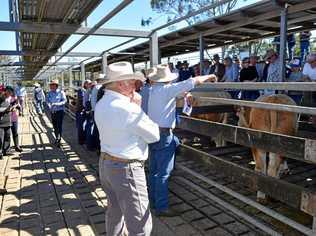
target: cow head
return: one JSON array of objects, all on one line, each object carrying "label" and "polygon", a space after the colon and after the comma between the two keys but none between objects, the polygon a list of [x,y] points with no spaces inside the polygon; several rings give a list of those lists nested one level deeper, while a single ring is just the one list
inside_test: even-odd
[{"label": "cow head", "polygon": [[241,107],[237,107],[236,110],[236,114],[239,118],[238,122],[238,126],[243,127],[249,128],[249,120],[250,112],[250,108]]}]

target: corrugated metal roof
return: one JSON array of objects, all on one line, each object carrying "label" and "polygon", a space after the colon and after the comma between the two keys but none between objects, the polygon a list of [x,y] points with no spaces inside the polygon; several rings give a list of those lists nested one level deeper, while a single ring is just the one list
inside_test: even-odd
[{"label": "corrugated metal roof", "polygon": [[[74,24],[79,26],[95,8],[100,4],[102,0],[55,0],[51,1],[45,0],[18,0],[19,16],[19,22],[32,22],[55,23],[65,23]],[[20,33],[21,44],[22,50],[32,49],[35,50],[44,50],[50,52],[56,52],[67,39],[68,39],[69,35],[46,34],[30,33]],[[26,79],[32,79],[42,67],[42,65],[38,66],[25,66],[25,72],[29,75],[24,78]],[[44,57],[32,56],[24,56],[22,61],[33,62],[47,63],[50,57],[42,56]]]},{"label": "corrugated metal roof", "polygon": [[[159,37],[159,45],[161,57],[168,57],[187,53],[197,51],[199,47],[199,42],[198,35],[203,34],[206,48],[209,49],[257,39],[275,36],[279,34],[280,26],[280,6],[270,1],[262,1],[231,12],[229,14],[213,18],[207,21],[196,24],[167,34]],[[290,0],[288,1],[282,1],[289,4],[288,13],[288,31],[289,33],[315,29],[316,15],[316,0]],[[136,54],[133,58],[135,63],[146,61],[149,57],[149,41],[147,41],[122,51]],[[131,56],[121,55],[111,55],[108,59],[109,63],[122,60],[129,60]],[[101,60],[87,64],[87,70],[95,71],[100,69]]]}]

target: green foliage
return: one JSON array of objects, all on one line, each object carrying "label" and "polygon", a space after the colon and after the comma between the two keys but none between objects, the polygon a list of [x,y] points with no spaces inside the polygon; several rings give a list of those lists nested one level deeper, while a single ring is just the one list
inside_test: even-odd
[{"label": "green foliage", "polygon": [[[151,5],[152,9],[158,13],[165,14],[168,16],[168,22],[183,16],[185,16],[204,7],[220,2],[222,0],[151,0]],[[208,19],[208,18],[220,15],[225,14],[232,10],[240,1],[248,1],[246,0],[231,0],[229,3],[223,4],[204,12],[200,14],[187,19],[186,22],[190,25]],[[150,25],[154,20],[150,17],[147,19],[142,19],[141,25],[146,26]]]}]

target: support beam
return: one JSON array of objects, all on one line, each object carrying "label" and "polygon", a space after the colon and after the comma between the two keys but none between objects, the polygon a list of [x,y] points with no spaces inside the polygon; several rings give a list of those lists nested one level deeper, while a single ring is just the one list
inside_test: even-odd
[{"label": "support beam", "polygon": [[[5,50],[0,50],[0,55],[15,56],[46,56],[50,57],[55,56],[59,57],[60,56],[64,53],[60,52],[49,52],[41,50],[31,50],[23,51]],[[65,56],[66,57],[100,57],[101,53],[80,52],[72,52]]]},{"label": "support beam", "polygon": [[55,66],[61,66],[74,65],[78,65],[78,63],[72,62],[61,62],[54,64],[55,63],[44,64],[33,62],[15,62],[11,63],[0,63],[0,67],[6,67],[23,66],[28,66],[39,67],[48,66],[46,67]]},{"label": "support beam", "polygon": [[287,19],[288,5],[286,4],[282,7],[281,11],[280,24],[280,52],[279,52],[281,71],[279,81],[283,81],[285,80],[286,70],[285,72],[286,55],[287,55],[286,51],[287,33]]},{"label": "support beam", "polygon": [[101,28],[91,32],[92,28],[84,27],[79,26],[81,25],[77,25],[62,23],[44,23],[46,24],[38,23],[28,23],[22,22],[24,23],[8,22],[0,21],[0,31],[4,31],[27,32],[34,33],[57,34],[62,34],[69,35],[73,34],[77,35],[94,36],[104,36],[125,37],[148,38],[151,32],[149,31],[129,30],[115,29],[105,28]]},{"label": "support beam", "polygon": [[109,53],[105,52],[102,57],[102,73],[105,74],[106,74],[106,69],[108,64],[107,60],[108,54]]},{"label": "support beam", "polygon": [[201,33],[199,36],[199,48],[200,64],[200,75],[203,75],[204,65],[204,43],[203,36]]},{"label": "support beam", "polygon": [[73,87],[73,81],[72,70],[70,67],[69,72],[69,88]]},{"label": "support beam", "polygon": [[158,65],[159,63],[159,51],[158,40],[158,36],[157,32],[156,32],[152,34],[150,41],[150,65],[153,66]]},{"label": "support beam", "polygon": [[81,63],[80,67],[81,65],[81,79],[83,85],[83,81],[84,82],[86,78],[85,73],[85,64],[83,63]]}]

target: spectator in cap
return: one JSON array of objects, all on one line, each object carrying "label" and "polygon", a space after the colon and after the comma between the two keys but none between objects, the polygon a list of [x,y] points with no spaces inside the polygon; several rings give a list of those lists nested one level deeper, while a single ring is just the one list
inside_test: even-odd
[{"label": "spectator in cap", "polygon": [[99,74],[96,80],[96,85],[92,88],[91,95],[91,113],[93,121],[92,134],[92,143],[91,141],[90,149],[96,149],[98,154],[100,154],[100,147],[99,132],[97,128],[97,126],[94,119],[94,114],[95,108],[97,101],[97,96],[100,89],[101,88],[106,76],[104,75],[106,74]]},{"label": "spectator in cap", "polygon": [[193,68],[189,67],[189,63],[185,60],[186,61],[183,61],[182,65],[179,71],[179,81],[183,81],[195,76],[194,73]]},{"label": "spectator in cap", "polygon": [[76,123],[78,139],[78,143],[82,146],[85,142],[85,134],[84,127],[83,125],[86,119],[86,111],[87,101],[89,97],[88,91],[91,81],[92,80],[85,80],[81,88],[80,87],[77,91],[76,113]]},{"label": "spectator in cap", "polygon": [[60,144],[62,135],[62,130],[64,114],[65,105],[67,100],[64,91],[58,89],[58,84],[59,86],[58,80],[52,80],[49,85],[50,86],[50,90],[47,95],[46,99],[46,103],[50,111],[55,137],[55,143],[59,148]]},{"label": "spectator in cap", "polygon": [[[258,80],[258,76],[259,77],[255,66],[250,65],[250,59],[249,57],[245,57],[242,61],[242,68],[240,72],[240,79],[239,77],[240,82],[255,82]],[[259,96],[259,95],[258,91],[252,90],[244,90],[240,93],[242,94],[241,98],[247,100],[256,100]]]},{"label": "spectator in cap", "polygon": [[[223,78],[222,81],[225,82],[238,82],[239,80],[239,68],[237,64],[233,63],[232,58],[230,57],[226,57],[224,60],[225,69],[225,73]],[[237,98],[239,91],[227,91],[231,94],[232,98]]]},{"label": "spectator in cap", "polygon": [[201,75],[209,75],[211,70],[210,63],[210,61],[206,59],[203,61],[203,71]]},{"label": "spectator in cap", "polygon": [[23,117],[24,114],[25,98],[27,94],[25,87],[22,86],[22,82],[18,81],[20,82],[17,82],[15,90],[15,93],[18,99],[19,105],[20,103],[20,108],[19,115],[22,115]]},{"label": "spectator in cap", "polygon": [[10,104],[11,125],[11,129],[14,145],[15,151],[20,152],[22,152],[23,151],[19,144],[18,129],[18,117],[17,110],[20,109],[20,105],[19,104],[16,96],[15,96],[13,87],[9,86],[8,85],[5,89],[5,93],[8,101]]},{"label": "spectator in cap", "polygon": [[35,83],[34,85],[34,89],[33,96],[34,94],[35,107],[38,114],[40,115],[42,114],[44,110],[44,106],[45,96],[44,92],[39,83]]},{"label": "spectator in cap", "polygon": [[135,81],[140,80],[144,81],[144,76],[140,73],[134,73],[132,66],[129,62],[119,62],[111,64],[107,67],[105,85],[106,88],[103,96],[97,103],[95,109],[95,120],[100,132],[101,152],[99,164],[100,181],[107,196],[108,206],[106,213],[106,229],[107,235],[123,235],[125,225],[129,235],[137,235],[150,236],[152,229],[152,220],[149,205],[146,180],[144,168],[144,163],[148,156],[148,144],[159,141],[159,132],[158,125],[153,122],[141,109],[141,98],[139,94],[135,92]]},{"label": "spectator in cap", "polygon": [[[290,72],[287,79],[285,80],[288,82],[302,82],[304,76],[301,70],[300,64],[300,60],[297,58],[295,59],[293,59],[290,63]],[[297,105],[300,105],[302,98],[303,95],[302,92],[298,91],[288,91],[288,95],[295,101]]]},{"label": "spectator in cap", "polygon": [[[284,79],[281,74],[281,63],[278,54],[272,49],[268,49],[266,54],[265,56],[265,60],[268,61],[269,65],[267,72],[267,82],[282,82]],[[275,94],[275,90],[271,90],[265,89],[264,93],[267,94]]]},{"label": "spectator in cap", "polygon": [[225,73],[225,65],[221,63],[220,62],[220,58],[218,54],[215,54],[213,57],[214,64],[212,65],[210,70],[210,74],[215,74],[217,76],[218,80],[218,81],[222,81],[223,77]]}]

